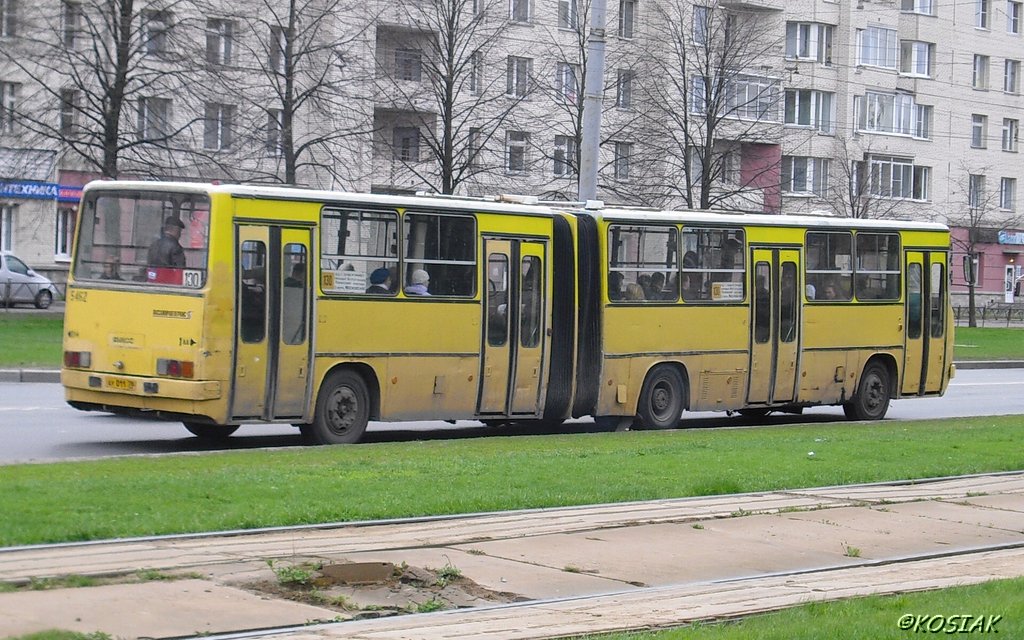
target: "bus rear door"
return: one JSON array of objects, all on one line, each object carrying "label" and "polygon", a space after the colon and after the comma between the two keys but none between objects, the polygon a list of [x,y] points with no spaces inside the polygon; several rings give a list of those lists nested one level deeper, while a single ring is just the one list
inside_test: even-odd
[{"label": "bus rear door", "polygon": [[483,351],[478,410],[481,415],[533,417],[539,415],[544,367],[544,348],[546,331],[545,286],[544,269],[545,243],[515,239],[485,238],[485,252],[487,256],[487,282],[484,294]]},{"label": "bus rear door", "polygon": [[928,393],[937,393],[941,390],[946,360],[945,348],[946,324],[946,267],[946,253],[942,251],[907,251],[906,257],[905,300],[905,349],[904,372],[901,393],[905,395],[920,395]]},{"label": "bus rear door", "polygon": [[232,420],[248,420],[301,419],[308,401],[311,291],[309,274],[310,266],[311,229],[246,224],[237,226],[235,302],[235,355]]},{"label": "bus rear door", "polygon": [[800,285],[799,251],[795,249],[769,248],[753,248],[752,253],[753,274],[751,356],[747,404],[760,404],[795,401],[799,353],[801,293]]}]

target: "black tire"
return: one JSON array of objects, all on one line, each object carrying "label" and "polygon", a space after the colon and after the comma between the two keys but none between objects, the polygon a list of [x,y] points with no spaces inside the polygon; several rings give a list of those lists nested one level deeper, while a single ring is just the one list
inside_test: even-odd
[{"label": "black tire", "polygon": [[888,368],[876,361],[868,364],[862,374],[855,394],[851,400],[843,404],[844,413],[849,420],[880,420],[884,418],[891,400],[892,393],[891,378]]},{"label": "black tire", "polygon": [[642,429],[668,429],[676,427],[686,404],[686,386],[682,376],[675,366],[664,364],[655,367],[649,374],[640,395],[637,412]]},{"label": "black tire", "polygon": [[210,441],[218,441],[226,439],[239,429],[239,425],[217,425],[204,423],[184,422],[183,424],[188,431],[200,439]]},{"label": "black tire", "polygon": [[50,291],[46,290],[42,290],[37,293],[34,302],[36,309],[47,309],[51,304],[53,300],[53,297]]},{"label": "black tire", "polygon": [[311,443],[320,445],[335,444],[353,444],[358,442],[364,434],[370,415],[370,394],[366,384],[362,377],[353,371],[343,370],[330,374],[321,386],[317,401],[313,422],[300,428],[303,435]]}]

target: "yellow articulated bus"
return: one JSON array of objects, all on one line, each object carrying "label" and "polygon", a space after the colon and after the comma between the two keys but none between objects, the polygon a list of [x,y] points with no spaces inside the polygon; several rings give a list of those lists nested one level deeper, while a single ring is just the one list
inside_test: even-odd
[{"label": "yellow articulated bus", "polygon": [[685,411],[719,410],[755,414],[840,404],[852,419],[882,419],[893,398],[943,394],[953,371],[948,277],[949,231],[937,224],[823,218],[550,206],[493,200],[370,195],[252,186],[112,181],[91,183],[84,191],[67,296],[62,380],[72,407],[180,421],[196,436],[219,439],[250,423],[296,424],[310,443],[357,443],[370,420],[472,419],[493,423],[563,420],[591,414],[603,426],[673,427]]}]

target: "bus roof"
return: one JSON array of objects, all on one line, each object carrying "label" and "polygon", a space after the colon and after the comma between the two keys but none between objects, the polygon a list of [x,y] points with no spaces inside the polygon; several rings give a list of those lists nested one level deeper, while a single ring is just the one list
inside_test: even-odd
[{"label": "bus roof", "polygon": [[356,204],[398,207],[421,207],[473,212],[515,213],[520,215],[551,216],[560,212],[598,217],[608,221],[659,223],[690,223],[716,225],[757,226],[789,226],[797,228],[888,230],[899,229],[948,232],[948,226],[939,223],[898,220],[864,219],[809,215],[747,213],[723,211],[688,210],[662,211],[644,208],[589,206],[585,209],[576,202],[527,204],[502,200],[502,195],[493,198],[426,195],[392,195],[307,189],[288,186],[145,181],[133,180],[101,180],[88,183],[84,190],[140,190],[203,194],[226,194],[239,198],[298,200],[338,205]]}]

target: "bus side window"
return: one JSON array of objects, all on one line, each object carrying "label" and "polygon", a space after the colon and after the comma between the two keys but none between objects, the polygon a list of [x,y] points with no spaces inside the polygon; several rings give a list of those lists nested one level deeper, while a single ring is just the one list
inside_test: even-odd
[{"label": "bus side window", "polygon": [[247,240],[243,242],[240,249],[238,271],[240,300],[239,319],[241,340],[246,343],[258,343],[264,340],[266,333],[266,248],[263,242]]},{"label": "bus side window", "polygon": [[507,342],[508,332],[507,294],[508,290],[508,258],[502,254],[491,254],[488,259],[487,288],[487,337],[489,346],[502,346]]},{"label": "bus side window", "polygon": [[282,331],[281,340],[288,345],[300,344],[305,341],[305,323],[307,300],[306,276],[307,268],[306,247],[301,244],[291,243],[285,245],[283,252],[282,268],[283,283],[281,305],[281,323]]}]

